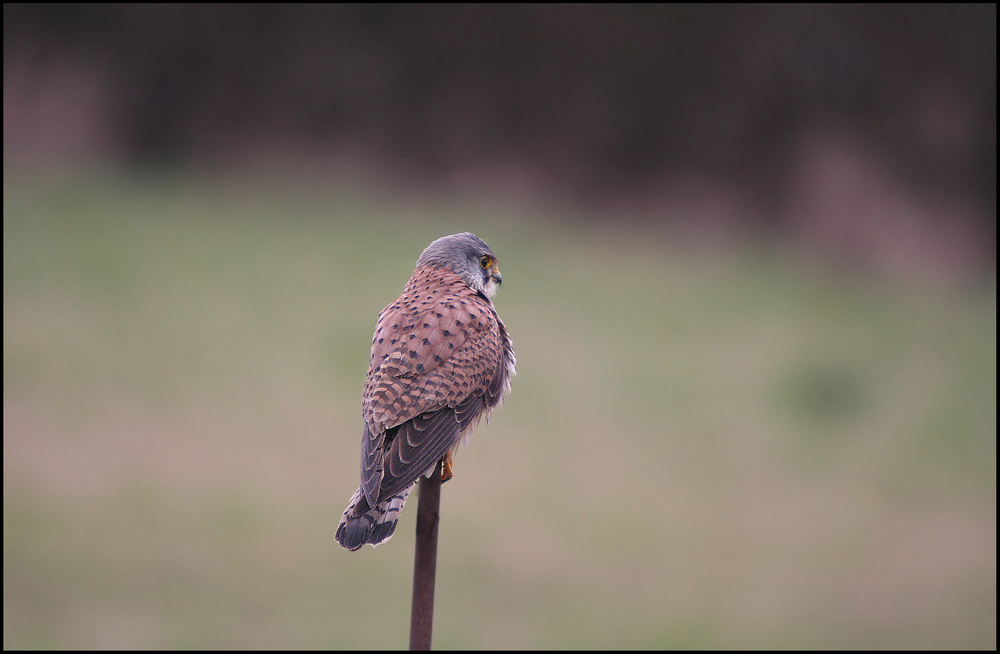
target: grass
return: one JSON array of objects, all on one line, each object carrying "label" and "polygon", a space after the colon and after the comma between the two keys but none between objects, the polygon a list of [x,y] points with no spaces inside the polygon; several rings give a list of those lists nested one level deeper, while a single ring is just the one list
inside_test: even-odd
[{"label": "grass", "polygon": [[407,643],[415,499],[390,544],[351,555],[332,539],[340,513],[357,485],[361,389],[375,317],[401,290],[422,247],[443,234],[470,229],[486,239],[498,254],[506,283],[494,301],[514,338],[519,364],[512,395],[457,459],[455,480],[443,487],[435,636],[439,648],[996,647],[996,286],[949,293],[814,268],[773,247],[694,252],[638,227],[611,230],[530,209],[461,200],[385,198],[348,186],[96,174],[34,180],[7,173],[4,182],[4,648],[399,648]]}]

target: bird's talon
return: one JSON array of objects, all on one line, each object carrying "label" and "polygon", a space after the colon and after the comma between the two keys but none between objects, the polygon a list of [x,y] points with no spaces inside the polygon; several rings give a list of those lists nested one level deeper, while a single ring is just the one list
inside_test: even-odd
[{"label": "bird's talon", "polygon": [[453,476],[453,459],[451,453],[448,451],[442,459],[442,471],[441,475],[442,483],[450,480]]}]

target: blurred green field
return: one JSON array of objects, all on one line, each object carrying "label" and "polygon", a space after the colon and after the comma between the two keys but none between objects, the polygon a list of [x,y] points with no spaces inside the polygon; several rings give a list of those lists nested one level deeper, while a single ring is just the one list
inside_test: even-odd
[{"label": "blurred green field", "polygon": [[412,498],[394,539],[382,547],[348,554],[333,541],[337,520],[358,483],[361,392],[376,315],[400,292],[423,247],[442,234],[474,230],[498,253],[505,284],[494,300],[514,339],[519,371],[505,405],[457,457],[455,479],[443,487],[434,643],[437,648],[996,647],[996,282],[962,293],[892,283],[811,267],[773,248],[692,249],[634,227],[607,228],[530,208],[461,200],[388,198],[351,186],[98,174],[34,180],[7,173],[4,180],[4,648],[398,648],[407,646],[415,504]]}]

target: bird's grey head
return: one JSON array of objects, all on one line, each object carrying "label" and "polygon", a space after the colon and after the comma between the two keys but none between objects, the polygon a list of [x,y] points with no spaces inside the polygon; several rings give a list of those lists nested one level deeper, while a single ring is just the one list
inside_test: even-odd
[{"label": "bird's grey head", "polygon": [[417,267],[428,266],[442,267],[458,275],[472,288],[489,298],[493,296],[502,281],[496,258],[489,246],[481,239],[472,233],[466,232],[442,237],[432,242],[424,251],[418,260]]}]

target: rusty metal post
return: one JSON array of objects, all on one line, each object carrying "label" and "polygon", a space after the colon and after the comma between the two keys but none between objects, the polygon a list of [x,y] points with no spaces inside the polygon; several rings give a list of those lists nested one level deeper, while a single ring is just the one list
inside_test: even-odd
[{"label": "rusty metal post", "polygon": [[429,650],[431,645],[436,567],[442,463],[439,460],[430,478],[420,477],[416,533],[409,650]]}]

